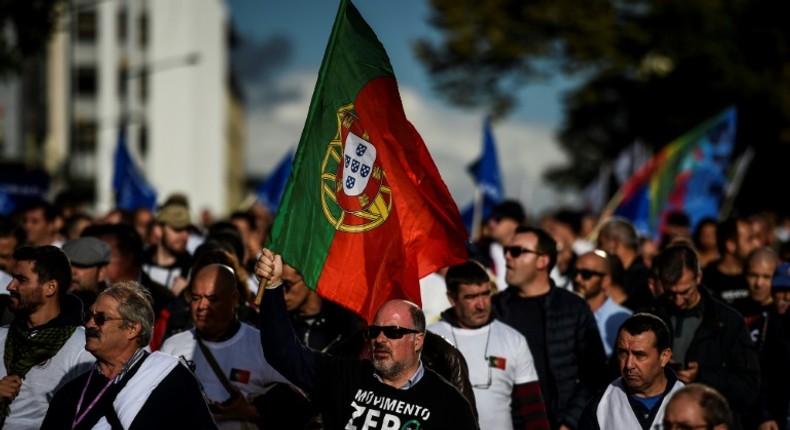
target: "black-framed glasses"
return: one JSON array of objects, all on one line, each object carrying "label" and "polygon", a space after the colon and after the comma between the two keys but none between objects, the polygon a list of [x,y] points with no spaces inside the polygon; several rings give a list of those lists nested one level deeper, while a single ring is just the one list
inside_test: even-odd
[{"label": "black-framed glasses", "polygon": [[509,255],[514,258],[518,258],[520,256],[525,253],[529,254],[530,253],[538,255],[543,255],[539,252],[534,250],[527,249],[519,246],[509,246],[503,248],[503,252],[505,256]]},{"label": "black-framed glasses", "polygon": [[605,273],[587,269],[576,269],[575,271],[576,275],[580,275],[583,280],[588,280],[594,276],[598,276],[602,277],[605,276]]},{"label": "black-framed glasses", "polygon": [[92,320],[96,323],[97,326],[103,326],[107,321],[118,320],[122,320],[125,318],[119,317],[110,317],[106,316],[103,312],[95,312],[87,311],[82,313],[82,321],[86,324]]},{"label": "black-framed glasses", "polygon": [[396,326],[380,326],[372,325],[367,328],[365,332],[365,336],[369,339],[376,339],[380,333],[384,333],[385,337],[389,339],[401,339],[404,335],[409,334],[417,334],[422,332],[412,329]]}]

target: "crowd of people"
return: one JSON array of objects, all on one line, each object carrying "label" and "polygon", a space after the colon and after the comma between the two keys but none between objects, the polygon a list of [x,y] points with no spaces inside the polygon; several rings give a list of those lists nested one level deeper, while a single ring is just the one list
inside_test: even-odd
[{"label": "crowd of people", "polygon": [[[764,214],[691,223],[681,211],[667,217],[659,240],[642,237],[630,221],[615,217],[603,219],[561,208],[533,221],[517,201],[499,203],[482,227],[482,237],[468,244],[469,260],[432,275],[431,295],[424,294],[422,306],[403,300],[388,300],[369,323],[352,312],[318,295],[302,278],[294,263],[262,247],[272,216],[259,206],[195,224],[186,197],[175,194],[155,210],[113,211],[101,217],[87,216],[79,203],[40,201],[0,220],[0,388],[0,427],[12,429],[164,428],[403,429],[666,429],[689,428],[787,430],[790,400],[790,231]],[[254,301],[260,287],[266,289],[259,304]]]}]

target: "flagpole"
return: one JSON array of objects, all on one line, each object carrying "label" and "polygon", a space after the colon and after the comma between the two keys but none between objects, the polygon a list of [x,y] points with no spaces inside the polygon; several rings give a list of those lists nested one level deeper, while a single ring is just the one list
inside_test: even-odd
[{"label": "flagpole", "polygon": [[755,151],[753,147],[749,147],[738,159],[735,164],[731,175],[731,179],[726,190],[726,195],[719,216],[721,220],[726,219],[730,214],[736,198],[738,195],[745,176],[755,155]]},{"label": "flagpole", "polygon": [[480,186],[476,186],[474,192],[473,208],[472,229],[470,233],[471,237],[471,241],[477,241],[480,237],[481,233],[481,229],[483,206],[483,194]]}]

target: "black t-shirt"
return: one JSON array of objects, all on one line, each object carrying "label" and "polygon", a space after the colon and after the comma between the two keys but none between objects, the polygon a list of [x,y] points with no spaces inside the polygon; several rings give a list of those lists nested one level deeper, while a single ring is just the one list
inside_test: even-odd
[{"label": "black t-shirt", "polygon": [[517,329],[526,339],[536,367],[542,392],[546,400],[554,397],[547,395],[555,390],[550,389],[554,385],[549,383],[550,374],[546,349],[545,320],[545,313],[542,303],[545,295],[526,298],[514,295],[509,303],[510,311],[508,324]]},{"label": "black t-shirt", "polygon": [[749,297],[748,282],[743,274],[733,275],[728,275],[723,273],[718,269],[717,264],[713,263],[706,266],[703,271],[702,282],[713,294],[716,297],[720,299],[732,307],[739,299],[743,299]]},{"label": "black t-shirt", "polygon": [[623,281],[623,287],[628,297],[622,305],[632,310],[643,309],[653,305],[654,300],[649,287],[650,270],[646,265],[643,259],[638,257],[632,263],[625,271]]},{"label": "black t-shirt", "polygon": [[386,429],[394,428],[407,430],[411,429],[430,430],[437,429],[470,430],[478,428],[476,419],[469,404],[457,389],[434,372],[426,368],[424,375],[415,385],[406,390],[397,389],[378,381],[374,376],[374,367],[370,361],[361,361],[325,356],[318,356],[315,394],[315,400],[322,412],[325,428],[330,429],[353,428]]}]

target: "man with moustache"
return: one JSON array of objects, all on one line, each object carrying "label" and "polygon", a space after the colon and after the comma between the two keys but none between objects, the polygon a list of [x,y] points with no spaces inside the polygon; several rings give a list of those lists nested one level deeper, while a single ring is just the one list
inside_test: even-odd
[{"label": "man with moustache", "polygon": [[637,313],[624,321],[618,332],[615,353],[621,375],[604,390],[595,396],[587,405],[581,417],[578,430],[624,429],[637,429],[650,430],[663,420],[665,405],[671,394],[685,385],[678,380],[674,372],[667,367],[672,355],[669,330],[665,322],[656,316],[648,313]]},{"label": "man with moustache", "polygon": [[79,299],[65,292],[71,283],[71,269],[66,254],[56,246],[47,245],[38,247],[23,246],[14,251],[11,272],[13,279],[7,288],[11,296],[10,308],[16,316],[9,326],[0,328],[0,362],[5,363],[0,368],[0,413],[6,429],[38,429],[53,393],[66,382],[88,369],[93,358],[84,350],[85,340],[80,315],[82,309]]},{"label": "man with moustache", "polygon": [[98,296],[90,311],[84,314],[86,335],[85,348],[97,359],[91,369],[65,384],[55,395],[43,421],[41,429],[90,429],[94,428],[153,429],[217,429],[216,425],[202,396],[199,384],[192,372],[177,357],[157,352],[149,353],[143,349],[149,343],[153,329],[154,317],[150,293],[137,282],[122,282],[109,287]]},{"label": "man with moustache", "polygon": [[261,339],[267,360],[289,380],[307,392],[320,408],[325,428],[363,428],[372,429],[409,428],[478,429],[477,422],[470,405],[457,389],[422,364],[420,357],[425,338],[425,318],[420,308],[413,303],[402,300],[392,300],[381,306],[366,333],[373,360],[361,360],[333,356],[312,350],[299,342],[293,332],[285,306],[281,279],[283,267],[282,259],[265,248],[255,266],[256,276],[267,285],[260,307],[261,321]]}]

